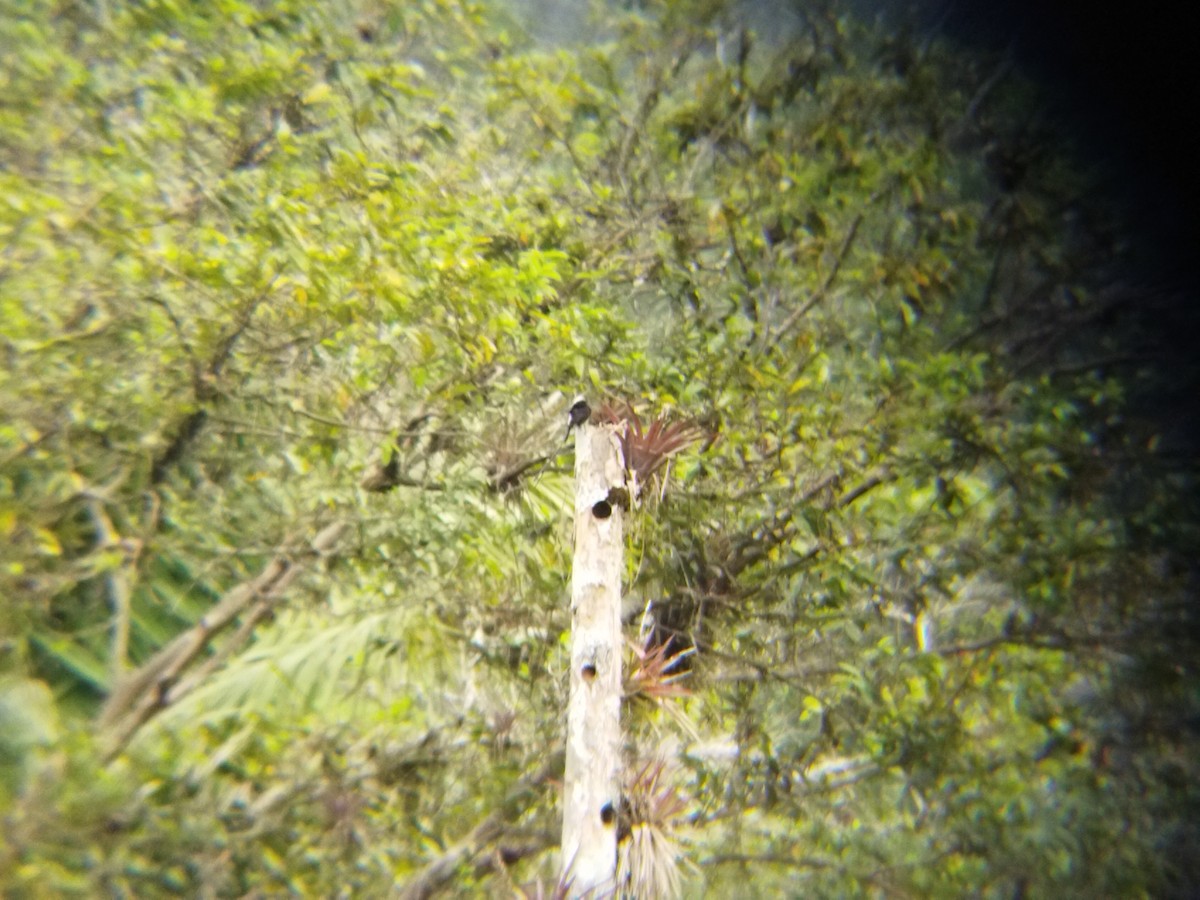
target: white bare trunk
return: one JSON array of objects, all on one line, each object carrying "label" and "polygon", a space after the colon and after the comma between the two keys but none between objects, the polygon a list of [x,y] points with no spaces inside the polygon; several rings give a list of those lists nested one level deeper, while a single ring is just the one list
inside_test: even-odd
[{"label": "white bare trunk", "polygon": [[623,508],[611,493],[624,491],[624,472],[619,441],[612,426],[583,424],[576,432],[576,474],[575,539],[571,600],[572,604],[571,663],[563,802],[562,865],[567,878],[571,879],[571,895],[603,896],[613,888],[615,878],[621,747],[620,723],[622,646],[620,620],[623,541],[622,532]]}]

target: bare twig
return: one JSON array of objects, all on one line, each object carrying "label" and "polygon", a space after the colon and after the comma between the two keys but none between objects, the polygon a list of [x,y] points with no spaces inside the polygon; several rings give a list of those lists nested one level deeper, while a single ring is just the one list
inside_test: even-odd
[{"label": "bare twig", "polygon": [[853,220],[845,236],[832,266],[822,283],[807,301],[790,314],[779,327],[767,345],[772,348],[801,319],[827,296],[835,281],[845,260],[848,256],[856,239],[857,233],[864,217],[860,212]]}]

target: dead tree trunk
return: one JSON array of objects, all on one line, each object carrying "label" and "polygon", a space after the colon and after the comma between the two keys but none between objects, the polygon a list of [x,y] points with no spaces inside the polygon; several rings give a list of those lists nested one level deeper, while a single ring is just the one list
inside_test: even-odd
[{"label": "dead tree trunk", "polygon": [[569,879],[571,896],[603,896],[613,890],[616,867],[621,750],[620,712],[621,698],[621,642],[620,607],[623,548],[624,463],[615,426],[583,424],[576,432],[575,541],[571,598],[572,607],[571,662],[563,802],[562,863],[565,879]]}]

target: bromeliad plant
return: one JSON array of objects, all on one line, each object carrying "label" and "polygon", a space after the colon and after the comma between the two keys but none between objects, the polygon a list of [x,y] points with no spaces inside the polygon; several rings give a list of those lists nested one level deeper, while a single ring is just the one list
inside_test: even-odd
[{"label": "bromeliad plant", "polygon": [[687,420],[672,421],[665,412],[652,420],[646,428],[633,405],[623,401],[605,402],[593,415],[594,421],[621,426],[620,439],[625,466],[630,478],[630,493],[636,499],[640,496],[644,485],[668,464],[672,457],[704,437],[706,432],[698,425]]}]

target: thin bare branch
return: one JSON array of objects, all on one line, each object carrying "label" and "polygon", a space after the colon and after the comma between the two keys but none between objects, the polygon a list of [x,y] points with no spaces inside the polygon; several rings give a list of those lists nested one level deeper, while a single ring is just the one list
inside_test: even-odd
[{"label": "thin bare branch", "polygon": [[[305,569],[305,561],[326,556],[333,552],[347,525],[339,522],[326,527],[305,547],[283,546],[257,577],[232,589],[195,625],[175,638],[139,669],[132,673],[116,688],[103,709],[98,721],[101,736],[108,746],[106,756],[110,761],[124,749],[143,725],[182,696],[174,690],[184,670],[209,648],[214,638],[238,617],[260,605],[266,608],[256,616],[257,621],[282,599],[286,590]],[[197,685],[193,679],[186,684],[188,692]]]}]

